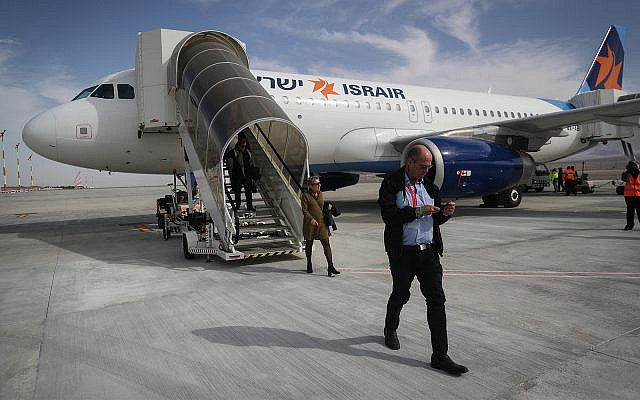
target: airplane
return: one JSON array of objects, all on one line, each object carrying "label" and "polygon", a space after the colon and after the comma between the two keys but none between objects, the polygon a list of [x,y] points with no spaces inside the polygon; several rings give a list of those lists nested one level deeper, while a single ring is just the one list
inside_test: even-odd
[{"label": "airplane", "polygon": [[[400,167],[404,151],[414,143],[424,143],[433,152],[434,166],[428,176],[440,187],[443,198],[481,196],[487,206],[517,207],[521,199],[519,185],[528,179],[536,163],[550,162],[579,152],[599,143],[632,137],[639,130],[640,96],[622,93],[625,28],[611,25],[576,95],[568,101],[483,93],[258,70],[250,70],[258,82],[304,134],[309,148],[308,173],[322,176],[324,191],[356,184],[360,173],[386,174]],[[91,84],[68,103],[56,106],[32,118],[24,127],[22,134],[24,143],[37,153],[49,159],[76,166],[99,170],[148,174],[168,174],[185,171],[184,154],[177,131],[157,135],[141,133],[136,100],[137,74],[135,68],[108,75]]]}]

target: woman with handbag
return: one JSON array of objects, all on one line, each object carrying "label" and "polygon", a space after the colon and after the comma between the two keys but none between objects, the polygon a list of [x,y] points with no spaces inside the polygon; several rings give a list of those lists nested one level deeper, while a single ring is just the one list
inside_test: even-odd
[{"label": "woman with handbag", "polygon": [[340,274],[340,271],[336,270],[332,261],[332,254],[329,241],[329,233],[328,226],[324,223],[323,210],[324,201],[322,192],[320,190],[320,179],[316,176],[311,176],[308,180],[308,190],[304,192],[301,197],[303,216],[303,233],[305,241],[305,252],[307,260],[307,273],[312,273],[313,271],[311,258],[312,254],[313,242],[319,239],[323,247],[324,254],[328,264],[328,268],[327,273],[329,277]]}]

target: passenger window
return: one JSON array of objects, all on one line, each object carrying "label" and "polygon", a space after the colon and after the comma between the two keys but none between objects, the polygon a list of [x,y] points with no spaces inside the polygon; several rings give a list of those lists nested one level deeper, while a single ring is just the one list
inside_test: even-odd
[{"label": "passenger window", "polygon": [[494,112],[492,109],[490,112],[490,116],[493,117],[494,117]]},{"label": "passenger window", "polygon": [[118,98],[121,99],[133,99],[135,98],[134,93],[134,88],[129,84],[117,84],[118,94]]},{"label": "passenger window", "polygon": [[481,111],[483,112],[483,116],[486,117],[487,117],[487,113],[486,110]]},{"label": "passenger window", "polygon": [[435,109],[435,113],[439,113],[439,108],[440,107],[436,106],[433,108]]},{"label": "passenger window", "polygon": [[360,108],[360,103],[357,101],[354,102],[355,108]]},{"label": "passenger window", "polygon": [[386,103],[386,107],[387,111],[390,111],[391,109],[391,105],[388,103]]},{"label": "passenger window", "polygon": [[427,115],[430,114],[430,109],[428,105],[425,105],[424,108],[425,115],[426,113]]},{"label": "passenger window", "polygon": [[477,116],[481,115],[480,114],[478,109],[475,109],[475,115]]},{"label": "passenger window", "polygon": [[400,104],[396,104],[396,111],[401,111],[401,107]]},{"label": "passenger window", "polygon": [[381,104],[378,102],[376,102],[376,108],[377,110],[381,110]]},{"label": "passenger window", "polygon": [[512,112],[510,113],[512,118],[515,118],[514,112]]},{"label": "passenger window", "polygon": [[301,104],[302,103],[302,99],[300,97],[296,97],[296,102],[297,104]]},{"label": "passenger window", "polygon": [[85,89],[81,91],[78,95],[74,97],[71,101],[77,100],[88,97],[95,89],[97,86],[97,85]]},{"label": "passenger window", "polygon": [[113,84],[101,84],[96,90],[96,91],[91,94],[91,97],[94,97],[106,99],[114,99],[114,89]]},{"label": "passenger window", "polygon": [[284,104],[288,104],[289,102],[289,100],[287,96],[283,96],[283,102]]},{"label": "passenger window", "polygon": [[504,111],[503,114],[505,118],[508,118],[508,112]]},{"label": "passenger window", "polygon": [[521,118],[522,117],[520,112],[517,112],[518,119],[519,118]]},{"label": "passenger window", "polygon": [[447,107],[443,107],[443,110],[444,114],[448,114],[448,110]]},{"label": "passenger window", "polygon": [[460,111],[460,115],[464,115],[464,111],[463,108],[460,108],[459,111]]},{"label": "passenger window", "polygon": [[453,106],[451,110],[453,115],[456,115],[457,112],[455,108]]},{"label": "passenger window", "polygon": [[467,109],[467,113],[470,117],[472,114],[472,113],[471,109]]},{"label": "passenger window", "polygon": [[497,111],[497,116],[500,117],[501,117],[501,112],[499,111]]},{"label": "passenger window", "polygon": [[368,102],[363,103],[365,104],[366,109],[371,109],[371,104],[372,103]]}]

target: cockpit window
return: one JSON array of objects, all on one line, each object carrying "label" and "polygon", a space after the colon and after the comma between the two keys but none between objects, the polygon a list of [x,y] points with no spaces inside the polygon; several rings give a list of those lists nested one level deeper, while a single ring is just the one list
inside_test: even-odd
[{"label": "cockpit window", "polygon": [[94,91],[97,86],[97,85],[82,90],[78,95],[74,97],[71,101],[82,99],[88,96]]},{"label": "cockpit window", "polygon": [[117,84],[118,94],[118,98],[121,99],[133,99],[135,98],[134,93],[134,88],[129,84]]},{"label": "cockpit window", "polygon": [[108,99],[114,99],[114,89],[113,84],[101,84],[91,95],[91,97],[94,97]]}]

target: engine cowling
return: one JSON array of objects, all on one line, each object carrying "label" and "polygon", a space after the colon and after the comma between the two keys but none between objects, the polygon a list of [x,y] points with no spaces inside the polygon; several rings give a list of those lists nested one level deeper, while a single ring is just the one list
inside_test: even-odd
[{"label": "engine cowling", "polygon": [[359,180],[359,174],[342,172],[324,172],[319,174],[322,184],[322,191],[331,191],[356,184]]},{"label": "engine cowling", "polygon": [[528,154],[511,149],[502,145],[480,139],[449,137],[433,137],[428,139],[424,138],[413,141],[405,148],[402,158],[404,164],[407,150],[416,144],[423,144],[429,149],[433,156],[433,165],[427,176],[440,188],[442,197],[462,197],[481,196],[500,192],[524,183],[535,169],[535,162]]}]

